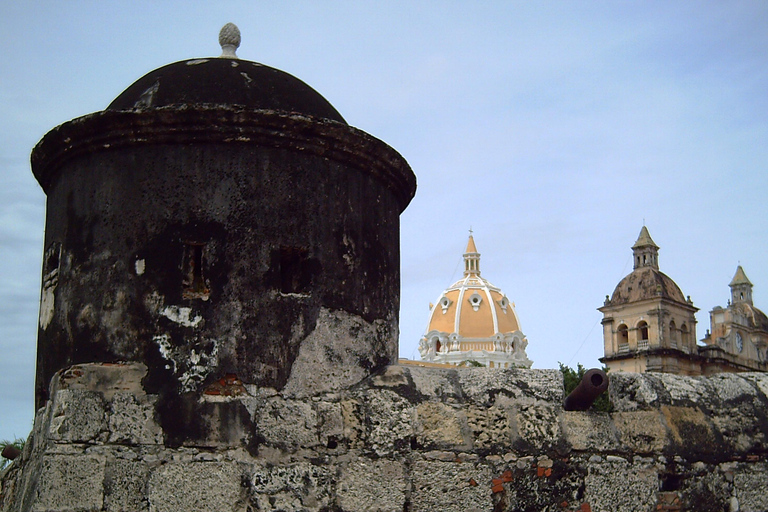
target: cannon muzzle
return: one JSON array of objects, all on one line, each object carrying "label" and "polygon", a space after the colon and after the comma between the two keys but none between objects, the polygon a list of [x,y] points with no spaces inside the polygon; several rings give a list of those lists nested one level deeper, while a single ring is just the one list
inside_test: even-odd
[{"label": "cannon muzzle", "polygon": [[9,444],[3,447],[1,455],[5,458],[9,460],[13,460],[17,458],[21,454],[21,450],[12,444]]},{"label": "cannon muzzle", "polygon": [[607,374],[603,370],[597,369],[591,369],[586,372],[578,386],[565,398],[564,405],[564,409],[567,411],[587,410],[597,398],[601,394],[607,390],[609,381]]}]

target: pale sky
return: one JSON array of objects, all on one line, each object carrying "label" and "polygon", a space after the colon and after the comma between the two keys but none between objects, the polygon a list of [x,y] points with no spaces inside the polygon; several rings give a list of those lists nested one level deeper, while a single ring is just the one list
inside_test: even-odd
[{"label": "pale sky", "polygon": [[30,150],[43,135],[64,121],[102,109],[135,80],[155,68],[178,60],[219,55],[218,30],[227,22],[235,22],[243,34],[238,56],[278,68],[301,78],[328,99],[349,123],[392,145],[410,163],[419,181],[416,197],[401,218],[402,270],[401,357],[418,358],[417,343],[427,324],[428,304],[461,275],[461,258],[471,226],[480,253],[482,274],[514,300],[535,368],[554,368],[558,362],[596,366],[603,352],[599,305],[631,267],[631,248],[644,222],[660,249],[660,266],[699,307],[697,337],[702,339],[709,324],[709,310],[730,298],[728,284],[740,262],[754,285],[755,305],[768,312],[768,1],[540,1],[426,2],[422,1],[186,2],[0,1],[0,307],[0,439],[27,435],[32,426],[34,366],[45,197],[28,168]]}]

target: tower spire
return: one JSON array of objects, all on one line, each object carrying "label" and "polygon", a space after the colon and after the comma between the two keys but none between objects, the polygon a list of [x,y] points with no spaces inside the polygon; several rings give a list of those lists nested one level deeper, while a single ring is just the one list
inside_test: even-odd
[{"label": "tower spire", "polygon": [[634,269],[645,267],[651,267],[659,271],[658,260],[658,252],[659,248],[652,239],[646,226],[643,224],[638,238],[632,248],[634,255]]},{"label": "tower spire", "polygon": [[752,304],[752,289],[753,285],[747,277],[741,265],[738,265],[735,275],[729,285],[731,289],[731,301],[733,304],[738,303],[745,303]]},{"label": "tower spire", "polygon": [[465,267],[464,275],[466,276],[471,274],[476,275],[480,275],[479,263],[480,255],[477,251],[471,229],[466,250],[463,256],[464,257]]}]

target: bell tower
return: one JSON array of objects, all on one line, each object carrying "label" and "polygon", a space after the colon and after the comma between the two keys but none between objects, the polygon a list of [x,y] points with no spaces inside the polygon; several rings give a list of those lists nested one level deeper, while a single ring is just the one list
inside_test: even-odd
[{"label": "bell tower", "polygon": [[731,289],[731,300],[732,304],[742,303],[746,303],[753,306],[752,293],[753,285],[747,277],[741,265],[739,265],[733,278],[729,285]]},{"label": "bell tower", "polygon": [[644,267],[649,267],[659,271],[658,256],[659,247],[655,244],[650,235],[646,226],[643,226],[636,242],[632,247],[634,258],[634,269],[638,269]]}]

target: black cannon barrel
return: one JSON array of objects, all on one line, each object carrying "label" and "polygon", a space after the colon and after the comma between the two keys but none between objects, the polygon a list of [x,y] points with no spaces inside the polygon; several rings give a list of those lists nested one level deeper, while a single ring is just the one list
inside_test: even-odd
[{"label": "black cannon barrel", "polygon": [[2,450],[2,457],[7,458],[5,459],[11,460],[15,459],[21,454],[21,450],[12,444],[7,444],[9,445],[4,446]]},{"label": "black cannon barrel", "polygon": [[598,396],[607,390],[609,382],[608,376],[603,370],[597,369],[590,369],[585,374],[578,386],[565,398],[564,405],[564,409],[568,411],[587,410],[591,406]]}]

